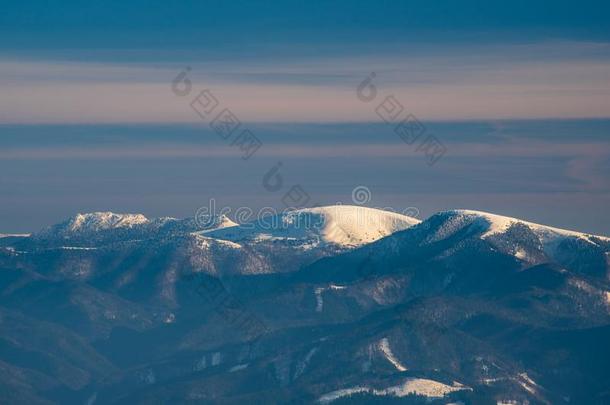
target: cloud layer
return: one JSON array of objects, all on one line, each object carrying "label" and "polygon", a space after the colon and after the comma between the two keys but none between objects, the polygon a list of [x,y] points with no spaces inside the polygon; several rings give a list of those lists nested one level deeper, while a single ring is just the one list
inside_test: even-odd
[{"label": "cloud layer", "polygon": [[[201,120],[189,107],[189,101],[201,90],[207,88],[244,122],[364,122],[377,120],[373,105],[361,102],[356,96],[357,85],[372,72],[376,73],[375,83],[381,96],[393,95],[411,112],[423,120],[452,120],[538,118],[589,118],[610,117],[610,45],[603,43],[580,43],[568,42],[519,45],[474,46],[444,49],[415,49],[410,52],[402,48],[391,54],[294,59],[203,61],[182,56],[183,60],[170,60],[167,56],[155,61],[132,63],[89,63],[81,61],[0,60],[0,123],[195,123]],[[193,93],[186,97],[175,97],[169,86],[186,64],[191,67],[189,78],[193,84]]]}]

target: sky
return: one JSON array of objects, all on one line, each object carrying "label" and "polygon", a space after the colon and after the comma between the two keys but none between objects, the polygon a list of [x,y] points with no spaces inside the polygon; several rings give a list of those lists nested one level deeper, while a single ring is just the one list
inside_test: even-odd
[{"label": "sky", "polygon": [[[255,2],[186,1],[179,4],[144,0],[127,2],[109,1],[98,4],[69,1],[8,2],[0,17],[0,232],[31,232],[81,211],[141,212],[149,216],[190,216],[212,198],[230,207],[282,207],[282,196],[292,185],[300,185],[311,196],[309,204],[351,203],[351,190],[364,185],[372,192],[369,206],[418,209],[421,217],[446,209],[462,208],[479,209],[572,229],[610,235],[610,180],[610,3],[599,1],[514,2],[452,1],[329,1]],[[231,139],[223,139],[189,105],[206,88],[226,108],[263,143],[261,149],[245,161]],[[396,123],[411,113],[425,129],[424,140],[432,134],[447,150],[432,166],[416,143],[409,145],[394,132]],[[272,193],[262,187],[262,177],[279,162],[285,182],[283,189]],[[390,98],[399,104],[400,118],[387,124],[379,113],[380,104]],[[370,75],[377,97],[366,102],[361,84]],[[188,94],[178,96],[172,83],[185,78],[190,82]]]}]

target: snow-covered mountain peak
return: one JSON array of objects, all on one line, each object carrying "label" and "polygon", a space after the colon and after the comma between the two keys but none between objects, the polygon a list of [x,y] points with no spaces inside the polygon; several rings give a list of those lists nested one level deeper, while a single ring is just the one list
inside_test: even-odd
[{"label": "snow-covered mountain peak", "polygon": [[64,243],[72,243],[76,246],[94,246],[97,242],[99,244],[101,235],[109,241],[123,239],[127,236],[142,232],[153,224],[148,218],[141,214],[121,214],[110,212],[94,212],[92,213],[80,213],[60,223],[53,225],[33,234],[33,238],[40,242],[44,240],[53,244]]},{"label": "snow-covered mountain peak", "polygon": [[[511,255],[529,265],[552,262],[568,267],[574,267],[573,263],[579,263],[580,268],[599,269],[606,266],[604,256],[610,249],[610,237],[600,236],[542,225],[515,218],[478,211],[470,210],[453,210],[438,213],[432,216],[425,222],[424,226],[431,231],[426,237],[426,243],[433,243],[454,238],[462,239],[469,238],[483,240],[492,245],[494,250]],[[584,256],[590,257],[585,261]]]},{"label": "snow-covered mountain peak", "polygon": [[455,210],[450,212],[460,215],[470,217],[479,221],[482,225],[486,227],[486,231],[480,236],[484,239],[504,234],[515,225],[521,225],[528,228],[541,239],[542,243],[550,242],[558,238],[579,238],[592,243],[596,243],[590,239],[595,238],[601,240],[610,241],[610,237],[598,236],[585,233],[557,228],[530,222],[516,218],[479,211],[471,210]]},{"label": "snow-covered mountain peak", "polygon": [[374,241],[419,223],[420,221],[414,218],[388,211],[358,206],[335,205],[322,207],[300,209],[262,218],[257,221],[225,229],[214,230],[206,233],[206,236],[235,241],[241,241],[246,240],[255,242],[272,241],[286,241],[297,244],[301,243],[328,244],[346,247],[357,247]]},{"label": "snow-covered mountain peak", "polygon": [[119,228],[130,228],[134,226],[144,224],[149,222],[148,218],[141,214],[119,214],[111,212],[96,212],[92,213],[87,213],[83,214],[79,213],[67,221],[67,230],[74,232],[93,232],[103,230]]},{"label": "snow-covered mountain peak", "polygon": [[369,243],[389,235],[395,232],[403,230],[421,222],[420,220],[405,215],[383,210],[358,206],[334,205],[330,206],[297,210],[287,214],[285,219],[293,221],[297,218],[310,217],[320,220],[319,234],[323,242],[349,246],[358,246]]},{"label": "snow-covered mountain peak", "polygon": [[216,224],[215,225],[215,229],[222,229],[232,227],[240,225],[239,224],[231,220],[231,219],[224,215],[220,216]]},{"label": "snow-covered mountain peak", "polygon": [[208,224],[201,224],[194,218],[177,219],[170,217],[164,217],[149,219],[141,214],[122,214],[110,212],[93,212],[91,213],[80,213],[60,223],[48,227],[32,235],[39,242],[44,241],[52,245],[86,246],[90,247],[123,241],[134,241],[148,239],[160,239],[185,235],[192,233],[203,233],[211,229],[222,229],[238,225],[225,216],[218,216],[210,219]]},{"label": "snow-covered mountain peak", "polygon": [[204,236],[208,236],[207,234],[214,231],[222,229],[235,227],[239,225],[239,224],[233,221],[225,215],[222,215],[217,217],[212,220],[207,220],[205,225],[205,229],[193,232],[194,235]]}]

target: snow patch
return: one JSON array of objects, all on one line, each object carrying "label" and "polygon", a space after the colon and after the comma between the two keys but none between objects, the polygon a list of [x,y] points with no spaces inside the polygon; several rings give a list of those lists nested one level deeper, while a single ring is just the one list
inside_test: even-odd
[{"label": "snow patch", "polygon": [[239,371],[247,368],[249,364],[247,363],[243,364],[239,364],[230,368],[229,371],[230,373],[233,372]]},{"label": "snow patch", "polygon": [[[86,247],[68,246],[61,246],[55,249],[66,250],[86,250],[84,251],[91,250],[96,250],[99,248],[95,247]],[[50,249],[48,250],[54,250],[52,249],[54,248]]]},{"label": "snow patch", "polygon": [[314,289],[314,293],[316,300],[316,312],[322,312],[323,308],[323,292],[327,290],[336,290],[334,291],[346,289],[346,286],[342,286],[333,284],[331,284],[327,287],[317,287]]},{"label": "snow patch", "polygon": [[201,249],[206,249],[210,248],[213,243],[219,246],[222,246],[233,249],[241,249],[242,247],[240,244],[227,240],[209,238],[209,237],[201,235],[201,233],[193,233],[196,239],[196,246]]},{"label": "snow patch", "polygon": [[193,367],[193,370],[196,371],[200,371],[206,368],[207,366],[207,362],[206,357],[204,354],[195,364]]},{"label": "snow patch", "polygon": [[164,318],[163,322],[167,324],[170,324],[175,322],[175,315],[174,313],[170,313]]},{"label": "snow patch", "polygon": [[314,291],[315,296],[316,300],[316,312],[322,312],[323,308],[323,299],[322,294],[325,288],[321,287],[316,287]]},{"label": "snow patch", "polygon": [[15,234],[17,233],[10,234],[12,233],[6,234],[0,233],[0,238],[16,237],[23,238],[28,237],[32,234]]},{"label": "snow patch", "polygon": [[214,366],[219,365],[221,362],[221,353],[219,352],[214,352],[212,355],[211,361],[211,365]]},{"label": "snow patch", "polygon": [[441,398],[452,392],[463,390],[470,390],[470,388],[454,381],[451,386],[433,380],[417,378],[408,378],[403,384],[387,388],[383,390],[375,390],[383,395],[392,395],[402,397],[411,394],[415,394],[425,396],[431,398]]},{"label": "snow patch", "polygon": [[378,347],[384,355],[387,360],[399,371],[405,371],[408,369],[403,365],[402,365],[392,352],[388,338],[383,338],[378,342]]},{"label": "snow patch", "polygon": [[537,392],[538,388],[538,384],[531,379],[526,372],[525,372],[518,374],[518,375],[516,379],[519,384],[527,391],[534,396]]},{"label": "snow patch", "polygon": [[454,381],[452,385],[448,385],[433,380],[418,378],[408,378],[401,384],[382,389],[375,389],[364,386],[359,386],[338,390],[322,395],[317,402],[327,404],[339,398],[359,393],[367,392],[373,395],[380,396],[389,396],[402,397],[413,394],[425,396],[431,399],[439,399],[444,397],[448,394],[452,392],[464,390],[471,390],[471,388]]},{"label": "snow patch", "polygon": [[304,358],[304,359],[297,364],[293,379],[297,379],[305,370],[314,354],[318,351],[318,347],[315,347],[309,350],[309,351]]},{"label": "snow patch", "polygon": [[526,260],[527,258],[527,253],[522,249],[520,248],[516,250],[514,254],[515,257],[521,260]]},{"label": "snow patch", "polygon": [[342,397],[349,396],[354,394],[359,393],[370,391],[370,389],[366,387],[356,386],[357,387],[348,388],[334,391],[323,395],[316,401],[322,404],[327,404],[332,402]]}]

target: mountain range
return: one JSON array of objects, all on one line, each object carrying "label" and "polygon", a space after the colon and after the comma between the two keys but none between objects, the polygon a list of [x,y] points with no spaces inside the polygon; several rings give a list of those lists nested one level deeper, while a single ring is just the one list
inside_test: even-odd
[{"label": "mountain range", "polygon": [[478,211],[458,210],[441,212],[422,220],[379,209],[342,205],[295,210],[239,224],[222,215],[202,224],[198,219],[148,218],[141,214],[83,213],[30,235],[0,235],[0,397],[7,403],[49,404],[196,403],[264,403],[601,404],[610,403],[610,348],[610,239]]}]

